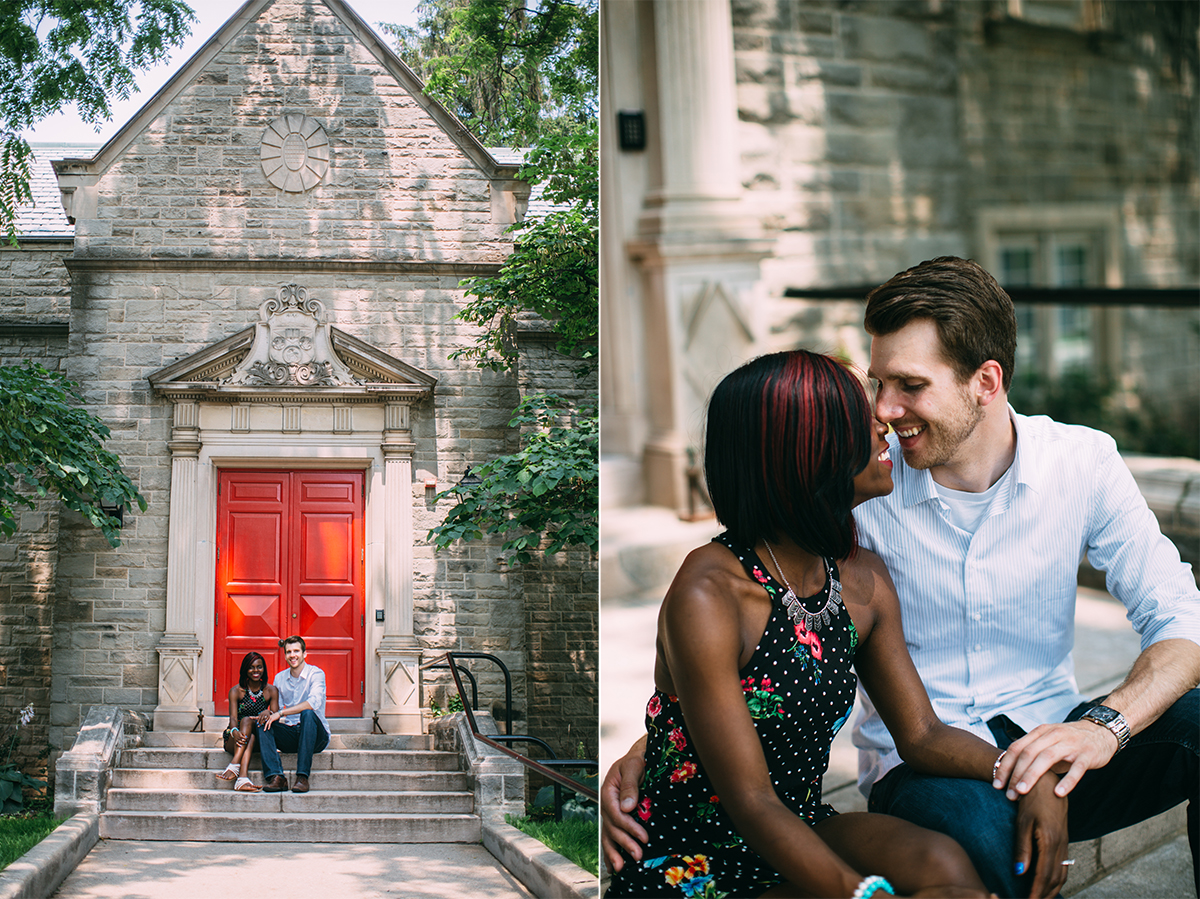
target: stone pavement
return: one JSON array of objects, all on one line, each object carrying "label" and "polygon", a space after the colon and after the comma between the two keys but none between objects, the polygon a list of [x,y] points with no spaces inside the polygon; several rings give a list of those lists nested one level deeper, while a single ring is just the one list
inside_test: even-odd
[{"label": "stone pavement", "polygon": [[186,896],[308,896],[422,899],[457,899],[466,895],[480,899],[522,899],[533,895],[481,845],[475,844],[324,844],[302,843],[221,843],[101,840],[53,895],[58,899],[179,899]]},{"label": "stone pavement", "polygon": [[[652,691],[654,648],[659,603],[674,573],[688,552],[721,530],[715,521],[680,523],[668,509],[641,508],[606,509],[601,517],[601,618],[600,771],[604,772],[643,733],[644,706]],[[1182,807],[1149,823],[1091,843],[1072,845],[1081,855],[1072,873],[1076,883],[1085,883],[1148,850],[1153,850],[1075,894],[1086,899],[1109,897],[1190,897],[1195,895],[1186,837],[1176,837],[1182,826]],[[1139,651],[1139,641],[1125,617],[1125,608],[1104,591],[1080,586],[1077,598],[1075,656],[1077,684],[1085,696],[1101,695],[1119,685]],[[826,799],[841,811],[865,810],[865,801],[856,786],[857,753],[850,741],[852,727],[845,727],[834,742],[823,789]],[[1073,893],[1069,880],[1065,893]]]}]

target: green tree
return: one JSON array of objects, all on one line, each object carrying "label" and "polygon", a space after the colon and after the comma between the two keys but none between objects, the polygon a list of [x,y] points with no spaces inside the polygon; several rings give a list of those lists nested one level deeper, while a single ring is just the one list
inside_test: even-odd
[{"label": "green tree", "polygon": [[93,125],[111,118],[110,103],[113,99],[127,99],[135,88],[133,77],[161,60],[187,37],[194,14],[182,0],[5,0],[0,5],[0,230],[15,244],[15,214],[19,205],[33,201],[30,189],[32,153],[21,133],[70,103],[75,103],[82,118]]},{"label": "green tree", "polygon": [[68,508],[78,511],[102,532],[112,546],[119,545],[119,522],[100,508],[136,504],[144,511],[147,503],[122,469],[119,458],[103,446],[110,429],[81,407],[76,385],[61,374],[29,362],[22,366],[0,366],[0,532],[9,537],[17,530],[16,506],[35,507],[35,499],[55,493]]},{"label": "green tree", "polygon": [[383,24],[382,29],[393,36],[397,52],[424,81],[426,90],[457,115],[476,136],[489,145],[528,146],[540,137],[570,132],[594,120],[597,113],[598,9],[595,0],[546,0],[527,6],[526,0],[422,0],[418,5],[418,28]]},{"label": "green tree", "polygon": [[[427,81],[426,90],[455,112],[488,143],[533,144],[517,177],[530,183],[552,210],[513,225],[514,250],[495,276],[462,281],[469,301],[457,317],[480,327],[476,342],[451,354],[483,368],[514,370],[518,361],[513,329],[521,316],[533,312],[554,324],[560,352],[578,360],[577,376],[594,375],[598,319],[598,257],[597,4],[547,0],[527,9],[523,0],[422,0],[418,29],[388,28],[398,39],[398,50]],[[457,486],[444,493],[456,504],[428,537],[441,549],[455,541],[499,534],[516,562],[529,562],[532,550],[544,544],[547,555],[573,545],[598,549],[598,409],[594,403],[582,403],[554,394],[537,394],[524,398],[509,423],[522,431],[520,451],[491,461],[474,472],[483,483]]]}]

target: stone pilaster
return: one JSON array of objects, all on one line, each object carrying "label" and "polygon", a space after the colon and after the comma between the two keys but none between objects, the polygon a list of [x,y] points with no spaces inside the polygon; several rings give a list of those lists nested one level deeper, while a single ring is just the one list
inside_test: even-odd
[{"label": "stone pilaster", "polygon": [[419,733],[421,729],[419,671],[421,648],[414,635],[413,620],[413,534],[412,458],[415,447],[409,421],[410,407],[408,402],[388,402],[385,407],[384,437],[382,447],[384,458],[384,506],[387,525],[384,537],[385,594],[384,605],[384,635],[377,650],[379,694],[377,698],[380,725],[388,733]]},{"label": "stone pilaster", "polygon": [[168,447],[171,453],[171,482],[168,554],[166,629],[156,648],[159,654],[158,704],[154,712],[154,730],[188,730],[195,724],[200,704],[198,677],[202,645],[196,630],[197,541],[198,501],[199,405],[194,399],[180,399],[174,405],[174,426]]},{"label": "stone pilaster", "polygon": [[[742,204],[731,12],[727,0],[687,3],[660,0],[654,4],[654,47],[657,69],[657,108],[671,112],[660,117],[658,183],[648,190],[638,226],[639,237],[629,249],[642,271],[645,346],[655,348],[646,357],[648,431],[643,459],[648,502],[678,509],[685,508],[687,449],[698,441],[688,429],[702,413],[703,399],[696,403],[687,384],[687,354],[700,352],[690,337],[704,328],[709,309],[694,299],[714,292],[735,298],[758,280],[758,263],[770,250],[771,242],[763,239],[755,216]],[[743,361],[726,352],[717,354],[725,368]]]}]

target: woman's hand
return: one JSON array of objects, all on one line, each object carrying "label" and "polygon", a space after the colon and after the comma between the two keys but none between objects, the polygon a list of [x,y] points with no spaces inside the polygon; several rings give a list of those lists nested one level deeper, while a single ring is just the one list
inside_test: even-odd
[{"label": "woman's hand", "polygon": [[644,753],[647,740],[644,736],[630,748],[630,752],[619,760],[610,768],[600,789],[601,821],[601,848],[606,867],[612,873],[618,873],[625,863],[619,849],[623,849],[636,861],[641,861],[643,845],[649,840],[648,834],[632,814],[636,805],[641,781],[645,773]]},{"label": "woman's hand", "polygon": [[1062,864],[1066,856],[1069,842],[1067,823],[1068,799],[1057,795],[1055,788],[1057,778],[1053,775],[1045,775],[1018,802],[1015,862],[1028,870],[1036,842],[1037,865],[1031,895],[1032,899],[1056,896],[1065,882],[1070,869]]}]

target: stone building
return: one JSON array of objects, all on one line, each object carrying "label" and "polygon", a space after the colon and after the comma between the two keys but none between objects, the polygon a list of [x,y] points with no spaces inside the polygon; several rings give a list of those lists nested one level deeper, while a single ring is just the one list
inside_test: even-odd
[{"label": "stone building", "polygon": [[976,259],[1011,290],[1019,313],[1018,379],[1034,373],[1043,385],[1074,369],[1097,385],[1113,380],[1116,401],[1186,435],[1200,433],[1200,258],[1196,35],[1180,4],[1127,4],[1095,0],[803,0],[704,0],[697,2],[604,0],[603,128],[602,506],[686,506],[685,467],[689,448],[699,447],[704,401],[718,377],[754,354],[799,345],[868,359],[861,303],[868,288],[925,259],[948,253]]},{"label": "stone building", "polygon": [[[309,641],[309,660],[327,671],[330,718],[374,720],[388,733],[420,733],[431,677],[419,667],[448,648],[495,653],[511,669],[521,723],[573,757],[579,742],[596,752],[596,563],[587,553],[570,553],[516,570],[504,565],[496,542],[480,541],[436,553],[425,538],[449,508],[434,498],[476,465],[517,448],[519,436],[507,423],[522,394],[563,385],[570,365],[531,329],[516,374],[487,372],[447,358],[477,334],[454,316],[465,302],[460,279],[495,272],[512,247],[506,227],[525,214],[530,194],[511,152],[488,151],[421,88],[419,81],[342,0],[249,0],[108,143],[94,153],[52,148],[54,179],[40,178],[38,205],[23,214],[21,247],[0,250],[0,356],[5,364],[32,358],[80,383],[87,406],[112,429],[110,444],[149,503],[147,511],[125,510],[119,549],[80,519],[43,502],[0,551],[0,692],[4,706],[49,709],[48,739],[55,751],[69,747],[88,706],[103,704],[142,710],[158,729],[192,729],[198,716],[225,716],[227,692],[246,650],[261,651],[273,673],[283,666],[279,638],[298,631]],[[503,698],[497,671],[475,665],[484,702]]]}]

